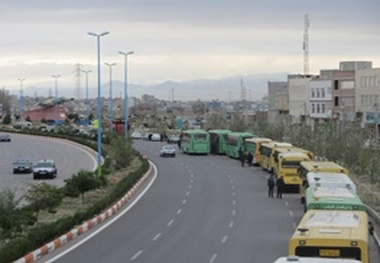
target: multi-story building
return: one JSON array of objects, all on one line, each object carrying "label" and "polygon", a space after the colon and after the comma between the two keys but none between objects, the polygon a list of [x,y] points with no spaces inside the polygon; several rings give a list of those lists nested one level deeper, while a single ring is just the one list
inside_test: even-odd
[{"label": "multi-story building", "polygon": [[269,81],[268,84],[268,107],[269,105],[268,114],[268,122],[272,124],[276,123],[282,116],[287,115],[288,115],[289,110],[288,97],[288,83],[285,81],[279,81],[273,82]]},{"label": "multi-story building", "polygon": [[332,118],[332,85],[331,76],[335,70],[321,70],[319,78],[312,79],[309,83],[310,95],[309,99],[310,109],[309,107],[310,118],[317,122],[325,121]]}]

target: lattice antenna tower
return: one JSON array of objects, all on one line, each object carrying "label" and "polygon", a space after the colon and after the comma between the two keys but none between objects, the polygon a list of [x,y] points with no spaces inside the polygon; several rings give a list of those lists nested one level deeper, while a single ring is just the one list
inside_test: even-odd
[{"label": "lattice antenna tower", "polygon": [[81,74],[82,70],[81,68],[81,64],[77,63],[79,64],[75,64],[74,69],[75,86],[74,95],[78,100],[81,99]]},{"label": "lattice antenna tower", "polygon": [[240,82],[241,92],[241,101],[244,101],[242,102],[246,101],[246,88],[244,84],[243,80],[242,78]]},{"label": "lattice antenna tower", "polygon": [[303,74],[305,75],[309,75],[309,31],[308,33],[309,29],[310,23],[308,15],[306,14],[304,17],[304,25],[303,44],[304,58],[303,65]]}]

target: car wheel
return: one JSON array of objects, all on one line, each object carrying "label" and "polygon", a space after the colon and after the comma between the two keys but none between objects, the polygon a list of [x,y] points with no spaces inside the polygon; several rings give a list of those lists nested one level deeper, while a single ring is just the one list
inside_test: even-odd
[{"label": "car wheel", "polygon": [[33,179],[36,180],[37,178],[38,180],[37,175],[33,175]]}]

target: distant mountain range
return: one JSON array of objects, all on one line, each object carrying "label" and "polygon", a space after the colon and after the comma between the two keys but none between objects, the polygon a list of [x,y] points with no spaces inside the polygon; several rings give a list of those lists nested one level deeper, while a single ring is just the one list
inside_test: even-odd
[{"label": "distant mountain range", "polygon": [[[128,97],[140,97],[145,94],[152,95],[159,99],[167,100],[171,100],[174,94],[174,100],[190,101],[199,99],[203,101],[206,100],[241,100],[241,80],[246,89],[246,100],[260,100],[268,93],[267,86],[267,81],[286,81],[287,75],[285,72],[284,74],[260,75],[253,75],[237,76],[220,79],[202,79],[183,82],[168,81],[161,83],[148,85],[128,84]],[[48,96],[49,92],[46,88],[36,87],[26,87],[24,90],[24,96]],[[113,81],[113,97],[124,97],[124,84],[120,81]],[[77,90],[73,88],[61,87],[59,90],[59,96],[66,97],[77,97]],[[102,85],[102,96],[109,97],[109,83]],[[89,87],[89,98],[97,97],[97,87]],[[81,97],[85,98],[85,88],[81,87]],[[11,93],[19,95],[18,90]]]}]

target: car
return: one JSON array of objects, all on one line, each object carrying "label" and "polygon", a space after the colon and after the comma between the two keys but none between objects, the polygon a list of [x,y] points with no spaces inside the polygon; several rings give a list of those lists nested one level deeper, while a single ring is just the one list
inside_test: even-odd
[{"label": "car", "polygon": [[3,142],[11,142],[11,138],[9,134],[0,134],[0,141]]},{"label": "car", "polygon": [[33,170],[33,163],[31,160],[27,159],[19,159],[14,162],[13,163],[13,172],[14,174],[19,173],[31,173]]},{"label": "car", "polygon": [[170,145],[166,145],[162,147],[160,151],[160,156],[163,157],[169,156],[174,157],[175,157],[176,153],[176,151],[174,147]]},{"label": "car", "polygon": [[151,134],[150,140],[153,141],[161,141],[161,134],[157,133],[152,133],[154,134]]},{"label": "car", "polygon": [[141,132],[135,131],[131,134],[131,138],[134,139],[143,139],[143,136]]},{"label": "car", "polygon": [[178,143],[180,141],[180,137],[177,135],[170,135],[167,139],[167,143]]},{"label": "car", "polygon": [[57,170],[56,165],[54,160],[48,159],[44,159],[37,162],[33,169],[33,179],[45,178],[49,178],[52,179],[56,177],[57,177]]}]

